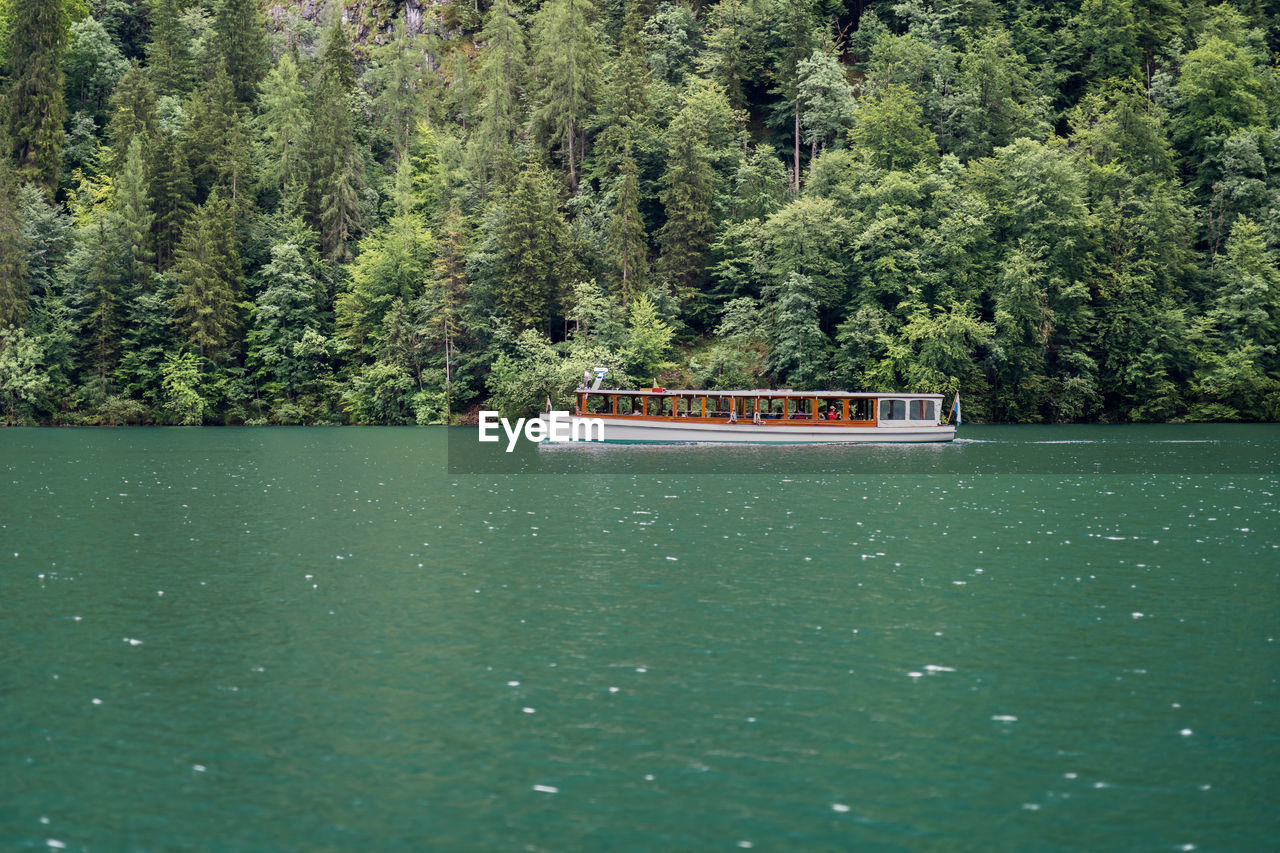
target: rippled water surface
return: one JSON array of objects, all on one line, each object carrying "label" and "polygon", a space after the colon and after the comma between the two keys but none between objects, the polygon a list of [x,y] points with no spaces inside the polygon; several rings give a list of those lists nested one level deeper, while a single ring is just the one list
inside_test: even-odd
[{"label": "rippled water surface", "polygon": [[[1111,428],[1107,433],[965,427],[961,434],[1000,455],[992,474],[971,465],[859,469],[859,448],[822,449],[807,457],[726,448],[681,472],[594,473],[591,455],[553,463],[577,474],[448,474],[445,429],[0,430],[0,844],[6,849],[177,850],[859,850],[1274,850],[1280,797],[1280,539],[1276,428]],[[1187,438],[1213,475],[1140,462]],[[1044,454],[1059,441],[1088,441],[1077,470],[1045,466]],[[1087,462],[1119,447],[1131,473],[1099,474]]]}]

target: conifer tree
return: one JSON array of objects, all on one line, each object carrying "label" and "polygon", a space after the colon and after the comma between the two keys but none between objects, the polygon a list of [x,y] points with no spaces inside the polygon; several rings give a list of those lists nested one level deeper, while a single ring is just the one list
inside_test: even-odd
[{"label": "conifer tree", "polygon": [[192,62],[188,45],[189,37],[182,22],[181,16],[187,3],[183,0],[156,0],[151,8],[151,38],[147,48],[147,70],[156,91],[162,95],[180,95],[185,93],[190,85],[193,73]]},{"label": "conifer tree", "polygon": [[640,34],[643,25],[641,3],[629,3],[618,45],[618,53],[608,67],[608,80],[601,97],[602,103],[597,121],[603,124],[596,145],[597,172],[619,175],[623,159],[638,156],[642,159],[658,146],[650,115],[651,109],[649,94],[651,83]]},{"label": "conifer tree", "polygon": [[149,166],[142,136],[135,136],[129,146],[123,169],[116,186],[115,209],[115,226],[127,260],[127,267],[124,272],[127,287],[134,290],[145,288],[149,283],[154,261],[154,253],[151,248],[153,215],[151,211]]},{"label": "conifer tree", "polygon": [[274,188],[279,191],[287,214],[299,213],[300,199],[293,197],[305,184],[306,161],[303,153],[310,137],[310,112],[307,107],[307,97],[299,76],[298,66],[291,54],[286,52],[264,80],[259,99],[261,111],[257,121],[262,134],[267,162],[263,177]]},{"label": "conifer tree", "polygon": [[[28,306],[28,291],[26,241],[23,230],[17,183],[8,156],[0,156],[0,330],[10,325],[20,326],[26,318]],[[4,133],[0,130],[0,141],[7,141]]]},{"label": "conifer tree", "polygon": [[428,304],[433,326],[443,349],[445,365],[445,392],[446,416],[451,405],[454,366],[456,361],[455,342],[461,331],[459,311],[466,296],[467,285],[466,268],[466,248],[463,221],[459,202],[453,198],[444,219],[441,237],[437,247],[433,280]]},{"label": "conifer tree", "polygon": [[494,237],[495,251],[496,307],[515,329],[546,329],[560,305],[567,229],[558,209],[551,177],[544,167],[530,163],[525,166],[506,202],[502,222]]},{"label": "conifer tree", "polygon": [[[802,64],[810,55],[813,49],[813,0],[779,0],[780,26],[776,36],[780,44],[774,74],[777,86],[771,93],[780,98],[774,118],[779,125],[790,124],[793,140],[792,192],[798,195],[800,187],[801,101]],[[785,113],[789,121],[782,119]]]},{"label": "conifer tree", "polygon": [[235,98],[242,103],[251,103],[255,97],[267,63],[266,22],[257,0],[220,0],[215,7],[214,22],[214,43],[225,70],[232,83]]},{"label": "conifer tree", "polygon": [[629,144],[624,150],[617,181],[617,198],[611,220],[609,237],[611,252],[616,257],[620,275],[620,292],[624,302],[628,302],[642,291],[647,269],[648,250],[643,221],[639,211],[640,193],[636,166]]},{"label": "conifer tree", "polygon": [[475,171],[482,186],[491,181],[506,181],[515,175],[516,159],[514,149],[520,126],[520,102],[527,74],[525,34],[510,0],[496,0],[489,11],[481,38],[486,45],[480,61],[478,84],[481,94],[479,110],[479,126],[471,146]]},{"label": "conifer tree", "polygon": [[428,57],[422,39],[409,34],[403,14],[395,19],[392,39],[386,44],[375,48],[373,52],[373,64],[364,77],[375,85],[377,93],[373,106],[381,138],[389,142],[392,154],[397,165],[409,149],[418,121],[425,110],[424,85],[422,63]]},{"label": "conifer tree", "polygon": [[[308,330],[317,330],[320,324],[315,298],[320,285],[310,273],[303,249],[297,242],[287,239],[271,247],[271,261],[259,272],[263,288],[255,303],[252,328],[248,335],[248,360],[258,379],[272,383],[285,400],[293,400],[308,371],[295,351],[297,346]],[[294,224],[292,230],[296,232],[303,225],[299,222]]]},{"label": "conifer tree", "polygon": [[169,303],[180,338],[200,353],[201,358],[215,358],[224,354],[232,343],[239,324],[239,306],[242,283],[241,263],[230,205],[215,192],[195,213],[187,227],[170,275],[177,290]]},{"label": "conifer tree", "polygon": [[588,0],[550,0],[538,11],[534,33],[535,76],[539,87],[539,104],[532,117],[539,137],[549,145],[559,145],[569,176],[571,192],[578,190],[578,163],[583,157],[585,144],[584,123],[594,108],[603,55],[595,27],[596,7]]},{"label": "conifer tree", "polygon": [[152,225],[157,266],[160,271],[166,270],[172,263],[194,204],[195,190],[181,140],[173,134],[162,130],[158,135],[155,152],[151,194],[154,215]]},{"label": "conifer tree", "polygon": [[354,65],[348,38],[340,17],[335,15],[326,35],[312,119],[316,142],[312,179],[314,211],[325,253],[331,260],[341,263],[351,258],[350,242],[359,230],[361,223],[360,195],[364,185],[363,159],[358,148],[351,105],[351,94],[355,84]]},{"label": "conifer tree", "polygon": [[252,154],[245,107],[236,99],[232,79],[223,69],[218,69],[210,81],[191,102],[191,117],[186,130],[187,156],[192,165],[192,179],[197,191],[197,198],[207,198],[211,190],[218,189],[238,219],[251,201],[252,175]]},{"label": "conifer tree", "polygon": [[660,198],[667,217],[657,236],[662,250],[658,267],[668,280],[685,288],[694,287],[703,279],[707,252],[714,230],[712,211],[714,196],[714,175],[711,163],[712,159],[701,120],[694,110],[686,108],[679,113],[668,129],[668,148],[667,167],[662,176]]},{"label": "conifer tree", "polygon": [[384,337],[386,315],[392,304],[398,300],[408,307],[424,294],[430,273],[431,236],[422,217],[414,212],[414,198],[412,190],[412,164],[405,158],[397,171],[394,195],[395,213],[387,224],[371,233],[360,242],[360,251],[349,269],[350,285],[337,299],[337,320],[341,336],[358,351],[371,356]]},{"label": "conifer tree", "polygon": [[132,140],[138,135],[151,139],[155,137],[158,124],[156,109],[156,94],[144,70],[136,64],[131,64],[119,82],[112,97],[107,135],[110,142],[108,168],[113,175],[122,168]]},{"label": "conifer tree", "polygon": [[14,5],[12,24],[9,65],[11,75],[8,105],[12,152],[17,164],[17,176],[20,181],[38,184],[51,199],[57,190],[64,133],[65,109],[61,55],[67,39],[67,24],[61,0],[25,0]]},{"label": "conifer tree", "polygon": [[120,334],[122,323],[123,286],[122,275],[124,265],[119,239],[108,197],[82,214],[83,224],[77,229],[76,246],[69,259],[66,272],[74,306],[80,317],[79,341],[82,361],[88,373],[85,384],[90,392],[89,400],[100,404],[107,396],[120,352]]}]

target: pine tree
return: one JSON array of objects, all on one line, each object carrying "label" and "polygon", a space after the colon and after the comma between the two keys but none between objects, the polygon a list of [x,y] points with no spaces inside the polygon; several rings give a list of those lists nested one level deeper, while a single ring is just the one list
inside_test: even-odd
[{"label": "pine tree", "polygon": [[17,176],[20,181],[36,183],[51,198],[57,192],[66,114],[63,90],[64,76],[61,64],[61,55],[67,39],[67,24],[61,0],[25,0],[14,5],[12,24],[9,67],[12,73],[8,103],[12,151],[17,164]]},{"label": "pine tree", "polygon": [[494,237],[495,248],[496,308],[516,330],[547,328],[554,314],[560,307],[567,228],[557,208],[551,176],[544,167],[528,163],[520,174],[504,207],[504,217]]},{"label": "pine tree", "polygon": [[136,135],[129,146],[123,170],[116,185],[114,225],[128,261],[124,274],[127,287],[135,292],[148,286],[154,265],[154,253],[151,248],[153,215],[151,211],[150,178],[147,156],[144,152],[144,138]]},{"label": "pine tree", "polygon": [[81,350],[81,359],[90,376],[86,384],[91,390],[90,400],[100,403],[107,397],[120,352],[120,334],[122,319],[124,257],[107,201],[90,208],[76,234],[76,247],[68,261],[66,274],[81,324],[78,336]]},{"label": "pine tree", "polygon": [[395,19],[392,39],[386,44],[375,48],[373,52],[373,64],[364,78],[374,84],[377,92],[373,106],[381,138],[389,141],[392,154],[398,164],[410,147],[418,121],[425,110],[423,61],[428,57],[421,37],[410,36],[403,15]]},{"label": "pine tree", "polygon": [[[23,225],[17,185],[8,156],[0,156],[0,330],[10,325],[19,326],[26,320],[28,305],[28,294],[27,241],[23,233]],[[0,131],[0,142],[6,138]]]},{"label": "pine tree", "polygon": [[337,300],[337,319],[341,336],[360,352],[372,354],[384,338],[385,317],[392,304],[398,300],[409,306],[425,292],[431,266],[431,236],[422,217],[414,212],[414,198],[412,184],[412,164],[405,158],[398,169],[393,196],[396,211],[388,223],[362,240],[359,253],[349,268],[350,284]]},{"label": "pine tree", "polygon": [[714,196],[714,174],[711,163],[711,155],[700,118],[693,110],[686,108],[679,113],[668,129],[668,148],[667,167],[662,176],[660,198],[667,217],[657,236],[662,252],[657,266],[668,280],[685,288],[695,287],[704,277],[707,252],[714,230],[712,207]]},{"label": "pine tree", "polygon": [[223,66],[232,83],[235,98],[246,105],[254,100],[267,63],[266,22],[257,0],[222,0],[215,6],[214,23],[214,44],[222,60]]},{"label": "pine tree", "polygon": [[[802,64],[810,55],[813,49],[813,0],[780,0],[780,26],[776,36],[780,44],[773,77],[779,85],[771,92],[780,99],[776,109],[775,120],[779,125],[790,124],[793,138],[792,192],[798,195],[800,187],[801,101]],[[784,114],[790,116],[790,122],[783,119]]]},{"label": "pine tree", "polygon": [[150,139],[155,137],[158,125],[156,110],[156,95],[145,71],[136,64],[131,64],[117,86],[111,100],[110,118],[107,133],[110,143],[108,169],[113,175],[122,168],[131,143],[135,137],[140,136]]},{"label": "pine tree", "polygon": [[629,145],[624,149],[617,186],[617,198],[611,219],[609,236],[611,253],[616,257],[620,275],[620,293],[626,303],[642,292],[647,271],[648,249],[643,221],[639,211],[640,194],[636,167]]},{"label": "pine tree", "polygon": [[505,182],[515,175],[516,167],[515,146],[521,124],[520,103],[527,75],[525,34],[510,0],[496,0],[490,10],[480,37],[486,46],[480,57],[478,84],[481,93],[479,126],[471,146],[476,174],[482,186],[490,182]]},{"label": "pine tree", "polygon": [[183,0],[156,0],[151,9],[151,39],[147,47],[148,62],[147,69],[156,91],[162,95],[182,95],[189,89],[192,76],[192,62],[188,46],[189,37],[182,23],[181,16],[187,3]]},{"label": "pine tree", "polygon": [[157,267],[161,272],[168,269],[175,256],[189,217],[194,206],[195,191],[181,139],[163,129],[158,135],[155,153],[151,194],[154,216],[152,221]]},{"label": "pine tree", "polygon": [[232,343],[239,324],[239,307],[242,278],[241,264],[230,205],[215,192],[195,213],[186,230],[170,275],[177,289],[170,302],[179,336],[183,341],[199,351],[201,358],[215,358],[225,354]]},{"label": "pine tree", "polygon": [[306,161],[303,153],[310,138],[310,112],[307,107],[307,96],[299,76],[297,63],[289,53],[285,53],[264,80],[259,100],[261,111],[257,120],[264,144],[267,162],[263,177],[280,193],[287,215],[298,214],[301,200],[294,197],[305,184]]},{"label": "pine tree", "polygon": [[444,219],[441,238],[437,246],[432,286],[429,292],[428,310],[432,318],[432,324],[444,351],[445,367],[445,403],[447,416],[451,407],[454,365],[456,361],[455,342],[461,331],[459,310],[467,295],[466,250],[463,220],[458,199],[453,199]]},{"label": "pine tree", "polygon": [[334,262],[341,263],[351,259],[350,242],[359,230],[362,220],[360,198],[364,185],[364,162],[357,144],[350,97],[355,84],[354,65],[347,36],[340,17],[336,16],[327,33],[321,61],[320,77],[313,109],[312,125],[317,143],[312,164],[312,202],[325,253]]},{"label": "pine tree", "polygon": [[251,201],[252,175],[252,149],[245,108],[236,98],[231,77],[219,68],[208,83],[191,102],[191,116],[186,131],[187,156],[192,165],[192,178],[199,198],[206,198],[216,188],[228,203],[239,219]]},{"label": "pine tree", "polygon": [[617,55],[608,67],[608,75],[597,122],[603,125],[595,147],[596,173],[619,175],[623,158],[646,155],[658,147],[652,120],[649,94],[651,83],[640,31],[643,25],[639,3],[631,3],[628,7],[622,32],[619,39]]},{"label": "pine tree", "polygon": [[534,41],[535,73],[539,88],[539,104],[532,117],[538,135],[548,145],[559,145],[569,176],[571,192],[578,190],[578,162],[583,158],[585,145],[584,123],[594,109],[603,55],[595,27],[595,8],[589,0],[550,0],[538,12],[535,24]]},{"label": "pine tree", "polygon": [[248,335],[248,361],[258,379],[273,383],[285,400],[293,400],[308,370],[294,350],[308,330],[317,330],[320,324],[315,298],[320,285],[309,271],[302,247],[296,242],[286,240],[271,247],[271,261],[258,273],[263,286],[255,303],[252,328]]}]

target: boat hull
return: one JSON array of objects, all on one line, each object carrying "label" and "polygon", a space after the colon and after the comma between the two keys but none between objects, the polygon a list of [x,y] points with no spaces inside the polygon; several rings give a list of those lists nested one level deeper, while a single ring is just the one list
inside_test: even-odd
[{"label": "boat hull", "polygon": [[[947,442],[954,439],[955,425],[847,426],[822,422],[808,423],[767,422],[759,424],[749,422],[733,423],[630,420],[625,417],[603,417],[605,443],[714,443],[737,444],[838,444]],[[590,420],[574,416],[571,420],[576,423]]]}]

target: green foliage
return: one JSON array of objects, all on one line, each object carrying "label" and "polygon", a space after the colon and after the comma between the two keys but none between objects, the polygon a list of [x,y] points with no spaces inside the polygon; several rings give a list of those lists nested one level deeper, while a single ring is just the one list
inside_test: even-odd
[{"label": "green foliage", "polygon": [[547,328],[554,314],[560,310],[565,288],[573,281],[566,274],[567,227],[557,207],[551,175],[538,165],[526,164],[503,208],[492,237],[496,245],[490,281],[495,310],[516,329]]},{"label": "green foliage", "polygon": [[69,44],[62,58],[66,89],[66,105],[70,113],[82,112],[90,116],[98,126],[106,125],[107,107],[118,82],[130,66],[102,24],[90,16],[70,26]]},{"label": "green foliage", "polygon": [[204,379],[200,369],[200,361],[193,353],[183,352],[169,355],[162,366],[163,404],[168,415],[179,425],[202,425],[208,402],[204,395]]},{"label": "green foliage", "polygon": [[483,4],[276,4],[269,19],[258,0],[0,1],[0,59],[5,68],[0,168],[0,313],[13,392],[0,401],[7,422],[455,422],[486,397],[514,415],[565,402],[587,367],[611,366],[611,382],[964,391],[971,415],[1010,421],[1264,419],[1280,417],[1280,92],[1272,60],[1276,28],[1265,4],[1155,0],[836,4],[811,0],[723,0],[713,3],[552,0],[528,7],[506,0]]},{"label": "green foliage", "polygon": [[483,184],[493,181],[506,182],[515,174],[517,160],[515,148],[521,124],[522,110],[521,101],[528,73],[526,39],[522,25],[510,0],[496,0],[489,11],[480,37],[488,47],[482,56],[478,73],[478,84],[481,91],[480,124],[473,150],[476,178]]},{"label": "green foliage", "polygon": [[215,48],[221,60],[222,67],[232,83],[235,98],[244,104],[253,101],[264,72],[267,59],[267,36],[260,4],[255,0],[217,0],[214,7],[213,30]]},{"label": "green foliage", "polygon": [[621,354],[627,373],[640,377],[653,377],[674,365],[666,359],[670,349],[673,333],[672,327],[660,317],[658,309],[647,295],[642,294],[630,303],[628,313],[628,322]]},{"label": "green foliage", "polygon": [[216,192],[196,211],[184,234],[171,275],[176,290],[170,302],[178,332],[182,340],[200,353],[201,359],[227,355],[241,322],[242,269],[230,202],[222,199]]},{"label": "green foliage", "polygon": [[769,357],[767,366],[783,386],[799,389],[821,388],[826,369],[828,339],[820,328],[818,302],[813,296],[814,288],[806,276],[792,271],[778,288],[769,338]]},{"label": "green foliage", "polygon": [[930,166],[936,163],[938,148],[934,135],[921,124],[922,110],[915,96],[905,86],[889,85],[863,101],[854,117],[854,123],[850,136],[851,147],[869,162],[881,168],[907,170],[919,164]]},{"label": "green foliage", "polygon": [[11,72],[7,107],[11,145],[19,179],[38,184],[51,199],[57,190],[66,111],[64,99],[64,77],[60,58],[68,35],[62,0],[24,0],[14,5],[9,61]]},{"label": "green foliage", "polygon": [[29,287],[27,279],[28,273],[27,238],[23,231],[24,225],[17,186],[8,157],[0,157],[0,328],[21,325],[26,318]]},{"label": "green foliage", "polygon": [[533,45],[537,99],[538,103],[531,116],[536,137],[548,146],[559,145],[568,172],[571,189],[577,191],[577,163],[583,158],[585,143],[581,127],[594,107],[598,94],[599,71],[604,60],[596,25],[596,10],[590,0],[549,0],[538,11],[534,24]]},{"label": "green foliage", "polygon": [[815,50],[811,57],[800,62],[796,72],[801,76],[799,91],[801,107],[800,120],[804,135],[802,141],[815,147],[837,141],[853,122],[855,109],[854,91],[836,57],[825,51]]},{"label": "green foliage", "polygon": [[21,413],[44,394],[48,386],[48,377],[43,368],[44,353],[36,341],[27,336],[23,329],[4,325],[0,330],[0,398],[4,404],[5,423],[14,423]]},{"label": "green foliage", "polygon": [[266,165],[261,176],[280,195],[285,212],[295,216],[301,213],[307,174],[306,150],[311,130],[307,94],[302,84],[297,64],[291,55],[286,52],[264,79],[259,97],[260,110],[257,120]]}]

